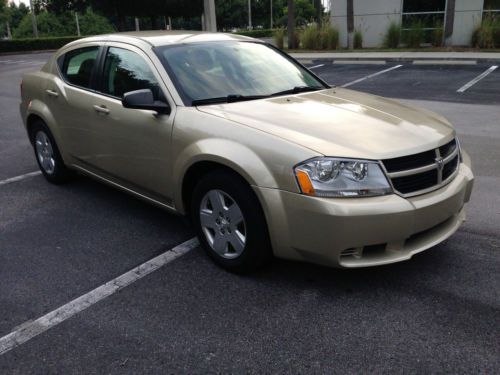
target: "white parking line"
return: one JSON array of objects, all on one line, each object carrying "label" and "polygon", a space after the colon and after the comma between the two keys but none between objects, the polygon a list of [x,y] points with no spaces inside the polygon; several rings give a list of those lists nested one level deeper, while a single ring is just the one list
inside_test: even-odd
[{"label": "white parking line", "polygon": [[320,64],[318,65],[314,65],[316,66],[309,67],[309,69],[313,69],[321,67],[325,65],[326,64]]},{"label": "white parking line", "polygon": [[195,237],[185,242],[144,263],[120,276],[77,298],[53,311],[33,321],[29,321],[22,325],[16,330],[5,336],[0,338],[0,356],[14,348],[23,344],[36,336],[61,323],[69,318],[117,292],[176,259],[187,253],[198,245],[198,241]]},{"label": "white parking line", "polygon": [[404,65],[397,65],[390,68],[374,73],[356,80],[345,84],[340,87],[348,87],[355,84],[363,81],[370,78],[380,75],[399,68],[403,66]]},{"label": "white parking line", "polygon": [[20,181],[26,179],[30,177],[36,176],[41,174],[41,171],[34,171],[36,172],[32,172],[28,173],[18,176],[10,178],[3,180],[0,181],[0,186]]},{"label": "white parking line", "polygon": [[462,93],[484,78],[498,68],[498,66],[492,66],[489,68],[484,72],[457,90],[457,92]]}]

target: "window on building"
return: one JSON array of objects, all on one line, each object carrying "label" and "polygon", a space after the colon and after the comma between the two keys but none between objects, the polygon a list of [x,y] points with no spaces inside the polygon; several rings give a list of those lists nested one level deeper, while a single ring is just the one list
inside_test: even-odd
[{"label": "window on building", "polygon": [[402,26],[402,33],[403,41],[409,30],[421,29],[423,36],[423,43],[436,43],[436,38],[439,39],[439,32],[441,32],[444,26],[446,4],[446,0],[404,0],[403,3]]},{"label": "window on building", "polygon": [[484,0],[484,4],[483,8],[485,12],[486,11],[495,10],[500,11],[500,0]]}]

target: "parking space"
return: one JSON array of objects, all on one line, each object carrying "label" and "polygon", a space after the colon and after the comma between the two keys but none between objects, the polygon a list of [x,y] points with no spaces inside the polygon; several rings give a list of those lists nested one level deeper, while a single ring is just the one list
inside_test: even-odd
[{"label": "parking space", "polygon": [[[336,64],[313,61],[314,71],[328,82],[340,86],[359,80],[348,88],[387,96],[441,113],[455,125],[462,144],[473,157],[476,185],[468,210],[468,221],[451,239],[405,263],[369,269],[338,270],[278,260],[260,273],[244,277],[227,273],[210,262],[198,248],[0,356],[0,373],[195,373],[262,372],[266,373],[455,372],[494,372],[500,367],[498,333],[500,322],[500,225],[500,146],[500,71],[496,70],[460,94],[457,90],[486,70],[491,65],[415,65],[408,63],[378,65]],[[0,185],[0,339],[9,333],[29,326],[30,322],[81,296],[192,237],[192,232],[182,219],[83,176],[64,186],[49,185],[39,174],[19,181]],[[18,114],[20,74],[42,64],[48,55],[0,57],[0,181],[38,170]],[[33,58],[39,65],[6,64],[2,60],[27,61]]]},{"label": "parking space", "polygon": [[[313,71],[330,84],[340,86],[349,85],[350,88],[389,97],[409,99],[443,101],[450,102],[459,102],[475,104],[500,104],[500,72],[497,68],[485,77],[476,82],[464,92],[457,92],[460,88],[472,81],[494,65],[490,64],[476,64],[470,65],[456,64],[414,64],[410,62],[402,63],[388,63],[384,65],[360,64],[337,64],[327,63]],[[307,64],[313,66],[319,64]]]}]

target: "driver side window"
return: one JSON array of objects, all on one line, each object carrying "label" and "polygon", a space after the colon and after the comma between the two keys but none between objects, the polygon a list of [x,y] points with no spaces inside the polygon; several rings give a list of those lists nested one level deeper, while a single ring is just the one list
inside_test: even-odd
[{"label": "driver side window", "polygon": [[142,89],[151,89],[156,100],[160,95],[160,90],[159,85],[152,71],[142,57],[136,53],[122,48],[110,47],[106,55],[104,67],[103,84],[102,91],[107,94],[118,98],[122,98],[124,93]]}]

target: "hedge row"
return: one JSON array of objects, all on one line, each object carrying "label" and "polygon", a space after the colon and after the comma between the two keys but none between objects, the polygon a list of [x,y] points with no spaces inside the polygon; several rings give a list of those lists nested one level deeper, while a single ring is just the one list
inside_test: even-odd
[{"label": "hedge row", "polygon": [[36,38],[23,39],[5,40],[0,40],[0,53],[7,52],[36,51],[34,50],[47,50],[58,49],[66,44],[80,38],[71,36],[72,37],[58,37]]},{"label": "hedge row", "polygon": [[273,37],[275,30],[276,29],[254,29],[256,30],[240,31],[239,31],[234,34],[237,34],[256,38],[271,37]]}]

